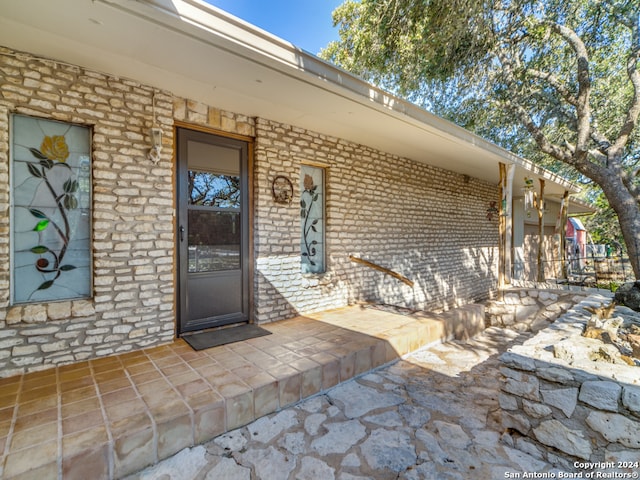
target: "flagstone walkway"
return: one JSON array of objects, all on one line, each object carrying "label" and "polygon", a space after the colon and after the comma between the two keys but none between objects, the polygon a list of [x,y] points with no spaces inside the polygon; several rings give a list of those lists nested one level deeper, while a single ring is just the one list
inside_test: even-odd
[{"label": "flagstone walkway", "polygon": [[393,364],[351,380],[293,406],[257,420],[247,426],[226,433],[203,445],[184,450],[153,467],[131,476],[129,480],[277,480],[290,479],[303,480],[470,479],[523,478],[524,474],[558,473],[551,465],[524,452],[528,451],[526,442],[501,431],[497,421],[499,384],[498,355],[512,344],[524,341],[527,337],[508,330],[491,327],[468,342],[453,341],[418,351]]}]

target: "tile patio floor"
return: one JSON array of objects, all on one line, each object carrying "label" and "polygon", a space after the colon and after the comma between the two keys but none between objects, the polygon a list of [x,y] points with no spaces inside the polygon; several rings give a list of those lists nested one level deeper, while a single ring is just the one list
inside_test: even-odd
[{"label": "tile patio floor", "polygon": [[8,378],[0,379],[0,477],[9,480],[88,479],[118,479],[174,454],[184,448],[207,440],[389,362],[421,347],[445,339],[453,328],[443,316],[409,316],[355,306],[263,325],[271,335],[196,352],[180,338],[168,345],[88,361]]}]

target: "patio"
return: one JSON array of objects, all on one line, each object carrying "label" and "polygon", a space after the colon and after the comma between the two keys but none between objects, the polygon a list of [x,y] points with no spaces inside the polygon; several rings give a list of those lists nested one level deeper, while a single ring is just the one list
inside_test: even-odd
[{"label": "patio", "polygon": [[0,476],[6,479],[93,478],[120,478],[174,454],[185,447],[200,443],[371,370],[427,345],[453,336],[462,337],[478,333],[484,326],[478,306],[464,307],[444,315],[407,315],[359,306],[353,306],[265,325],[272,335],[195,352],[180,338],[169,345],[59,367],[0,380]]}]

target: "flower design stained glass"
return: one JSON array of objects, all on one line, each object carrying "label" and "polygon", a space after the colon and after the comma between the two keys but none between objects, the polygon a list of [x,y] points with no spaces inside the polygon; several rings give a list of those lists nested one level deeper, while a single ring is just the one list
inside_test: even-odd
[{"label": "flower design stained glass", "polygon": [[91,191],[90,128],[56,121],[15,115],[12,120],[12,290],[14,303],[37,302],[89,297],[91,293],[90,223],[91,215]]},{"label": "flower design stained glass", "polygon": [[321,273],[325,272],[325,267],[324,206],[324,168],[304,164],[301,169],[301,181],[300,186],[301,196],[300,200],[301,214],[301,267],[303,273]]}]

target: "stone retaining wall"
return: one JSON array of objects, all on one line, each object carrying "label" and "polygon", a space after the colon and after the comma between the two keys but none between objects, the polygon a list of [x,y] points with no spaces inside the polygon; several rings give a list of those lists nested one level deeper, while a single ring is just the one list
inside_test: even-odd
[{"label": "stone retaining wall", "polygon": [[585,292],[556,289],[522,288],[514,288],[503,292],[501,298],[487,302],[486,307],[486,323],[487,327],[493,326],[504,327],[519,331],[530,331],[535,332],[547,327],[552,322],[574,305],[586,298],[589,294]]},{"label": "stone retaining wall", "polygon": [[[588,352],[600,349],[598,340],[584,338],[581,334],[590,316],[583,306],[596,307],[611,300],[602,295],[592,295],[522,345],[513,347],[501,356],[503,383],[499,399],[502,426],[515,433],[511,437],[520,449],[568,469],[574,469],[576,462],[614,462],[617,471],[617,462],[640,462],[640,367],[592,361]],[[572,353],[557,359],[553,352],[560,348]]]}]

